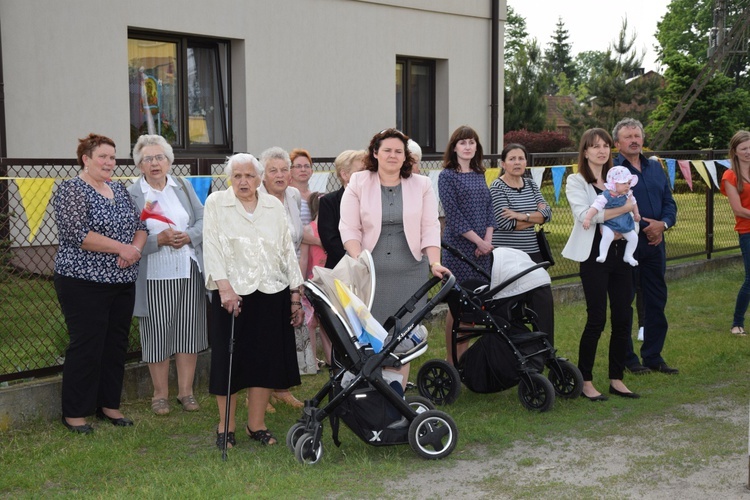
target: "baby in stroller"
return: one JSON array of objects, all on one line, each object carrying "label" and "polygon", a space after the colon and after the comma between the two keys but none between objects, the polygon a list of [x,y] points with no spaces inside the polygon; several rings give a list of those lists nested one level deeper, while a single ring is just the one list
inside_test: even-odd
[{"label": "baby in stroller", "polygon": [[[419,324],[436,305],[443,300],[455,282],[455,277],[433,278],[422,286],[383,326],[379,325],[369,313],[376,288],[376,278],[370,253],[364,250],[357,260],[346,255],[333,270],[316,267],[313,278],[305,282],[305,293],[329,336],[333,346],[330,379],[312,399],[306,401],[302,416],[290,429],[287,435],[287,444],[301,463],[316,464],[322,455],[322,427],[325,420],[330,418],[334,443],[339,446],[338,427],[340,419],[366,443],[376,446],[409,443],[414,451],[424,458],[438,459],[449,455],[456,446],[458,433],[455,423],[449,415],[435,409],[430,401],[418,396],[405,397],[387,373],[389,367],[397,368],[427,351],[427,341],[419,338],[416,343],[408,344]],[[407,321],[402,320],[428,291],[442,281],[442,286],[438,293]],[[407,348],[396,349],[406,340]]]}]

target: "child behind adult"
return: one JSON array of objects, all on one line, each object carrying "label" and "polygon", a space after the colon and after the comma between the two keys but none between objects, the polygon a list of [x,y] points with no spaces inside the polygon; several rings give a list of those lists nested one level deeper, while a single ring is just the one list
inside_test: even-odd
[{"label": "child behind adult", "polygon": [[582,224],[584,229],[588,230],[591,224],[591,219],[601,210],[620,207],[624,205],[629,198],[633,200],[633,216],[627,213],[605,221],[601,228],[602,236],[599,248],[599,255],[595,260],[600,263],[605,262],[611,244],[614,239],[616,233],[620,233],[627,242],[624,252],[623,261],[633,266],[637,266],[639,262],[633,256],[638,243],[638,238],[635,228],[635,222],[639,222],[641,218],[631,188],[637,184],[638,178],[630,173],[626,167],[616,166],[608,170],[604,191],[598,195],[588,211]]},{"label": "child behind adult", "polygon": [[[317,351],[316,342],[316,327],[318,327],[321,334],[320,338],[324,353],[326,363],[330,365],[331,343],[322,327],[318,322],[312,306],[303,295],[303,302],[305,306],[305,319],[308,329],[313,350]],[[321,245],[310,244],[308,247],[308,253],[306,277],[308,279],[313,277],[313,267],[324,267],[327,259],[327,254]],[[310,209],[311,219],[309,226],[312,236],[319,239],[318,222],[318,216],[320,204],[320,198],[326,193],[315,192],[311,192],[307,202]]]}]

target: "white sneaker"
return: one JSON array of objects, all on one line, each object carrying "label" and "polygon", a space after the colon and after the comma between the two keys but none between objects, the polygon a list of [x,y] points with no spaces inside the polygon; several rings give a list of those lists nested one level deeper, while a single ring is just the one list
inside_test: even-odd
[{"label": "white sneaker", "polygon": [[643,342],[644,340],[644,328],[642,327],[640,327],[638,331],[637,340]]}]

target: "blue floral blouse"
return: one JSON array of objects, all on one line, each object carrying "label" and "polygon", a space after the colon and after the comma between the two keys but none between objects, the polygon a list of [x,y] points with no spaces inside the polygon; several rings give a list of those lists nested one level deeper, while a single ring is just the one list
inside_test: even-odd
[{"label": "blue floral blouse", "polygon": [[58,231],[59,247],[55,262],[55,272],[64,276],[101,283],[126,283],[135,282],[138,274],[138,263],[126,268],[120,268],[117,264],[118,254],[84,250],[80,247],[89,232],[94,232],[129,245],[133,240],[136,230],[146,230],[145,222],[140,221],[139,214],[125,187],[119,182],[108,182],[114,194],[111,200],[103,196],[79,177],[60,183],[53,201],[53,205]]}]

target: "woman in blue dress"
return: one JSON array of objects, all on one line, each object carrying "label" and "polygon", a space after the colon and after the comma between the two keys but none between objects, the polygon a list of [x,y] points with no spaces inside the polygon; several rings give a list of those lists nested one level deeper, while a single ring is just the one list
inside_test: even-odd
[{"label": "woman in blue dress", "polygon": [[[477,133],[470,126],[462,126],[454,131],[445,150],[443,169],[439,176],[438,188],[440,198],[445,214],[445,227],[443,233],[443,241],[460,251],[489,273],[491,265],[492,237],[495,223],[493,214],[490,194],[484,175],[485,169],[482,164],[483,152]],[[448,250],[444,250],[442,256],[444,265],[453,272],[459,283],[472,279],[487,280],[471,266],[455,256]],[[446,345],[448,362],[452,363],[451,331],[453,319],[449,311],[446,320]]]}]

